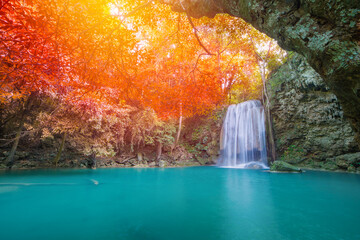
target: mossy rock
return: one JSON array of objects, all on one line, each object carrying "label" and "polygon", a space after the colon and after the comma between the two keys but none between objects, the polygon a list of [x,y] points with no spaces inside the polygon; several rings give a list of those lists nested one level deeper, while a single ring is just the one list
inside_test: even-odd
[{"label": "mossy rock", "polygon": [[354,166],[350,165],[347,170],[349,172],[356,172],[356,168]]},{"label": "mossy rock", "polygon": [[301,169],[286,162],[282,161],[276,161],[271,165],[270,170],[270,171],[277,172],[302,172],[302,170]]},{"label": "mossy rock", "polygon": [[325,163],[324,161],[322,168],[326,170],[333,171],[335,171],[339,169],[338,165],[335,164],[337,163],[330,161],[326,161]]},{"label": "mossy rock", "polygon": [[339,168],[343,169],[347,169],[349,166],[349,162],[345,161],[347,160],[337,159],[335,163]]}]

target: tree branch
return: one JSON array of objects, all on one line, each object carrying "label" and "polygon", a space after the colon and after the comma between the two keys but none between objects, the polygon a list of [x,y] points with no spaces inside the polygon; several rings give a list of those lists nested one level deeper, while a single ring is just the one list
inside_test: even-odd
[{"label": "tree branch", "polygon": [[216,55],[212,53],[204,46],[204,45],[201,41],[197,33],[198,31],[193,22],[190,16],[184,7],[181,1],[179,1],[181,5],[181,6],[186,14],[186,16],[188,20],[194,31],[195,36],[199,44],[204,50],[208,55]]}]

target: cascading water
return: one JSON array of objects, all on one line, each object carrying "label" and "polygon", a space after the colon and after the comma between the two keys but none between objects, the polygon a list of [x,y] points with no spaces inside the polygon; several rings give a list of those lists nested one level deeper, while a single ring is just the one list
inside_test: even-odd
[{"label": "cascading water", "polygon": [[252,100],[235,105],[229,106],[222,129],[220,145],[220,157],[218,160],[217,165],[221,167],[248,168],[268,168],[267,161],[264,114],[264,109],[259,100]]}]

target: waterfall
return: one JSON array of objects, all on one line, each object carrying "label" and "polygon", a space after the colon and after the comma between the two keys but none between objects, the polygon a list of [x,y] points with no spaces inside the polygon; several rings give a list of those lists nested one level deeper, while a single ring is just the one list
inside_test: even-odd
[{"label": "waterfall", "polygon": [[268,168],[267,159],[265,133],[265,128],[264,109],[259,100],[251,100],[235,105],[229,106],[223,125],[222,129],[220,145],[220,156],[217,165],[221,167],[250,168]]}]

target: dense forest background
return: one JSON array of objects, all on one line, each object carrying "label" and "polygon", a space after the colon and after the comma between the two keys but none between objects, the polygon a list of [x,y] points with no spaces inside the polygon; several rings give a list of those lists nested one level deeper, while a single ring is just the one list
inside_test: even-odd
[{"label": "dense forest background", "polygon": [[[122,163],[133,159],[142,160],[144,152],[152,153],[151,161],[159,161],[163,154],[175,160],[181,155],[190,158],[206,153],[209,139],[216,139],[218,135],[211,137],[211,132],[218,132],[226,105],[252,99],[263,99],[265,77],[285,60],[288,54],[277,46],[276,42],[256,30],[242,20],[225,15],[219,15],[214,18],[191,19],[187,14],[172,12],[168,6],[145,1],[134,1],[92,0],[88,1],[62,0],[29,1],[15,0],[2,2],[0,9],[0,80],[0,109],[0,144],[2,165],[12,166],[19,159],[41,160],[54,167],[67,159],[96,158],[121,159]],[[218,126],[213,130],[205,131],[199,124],[205,121],[210,126]]]}]

